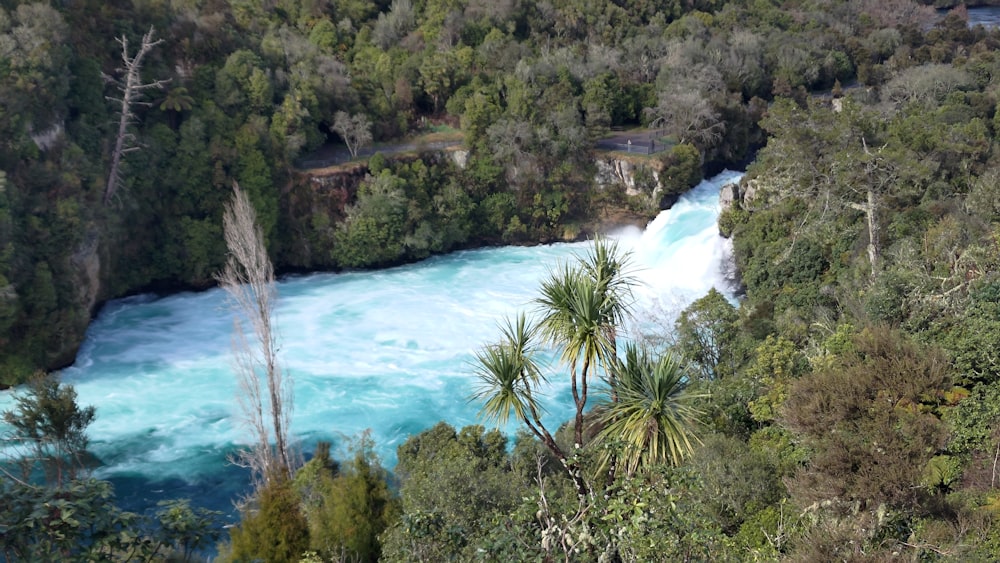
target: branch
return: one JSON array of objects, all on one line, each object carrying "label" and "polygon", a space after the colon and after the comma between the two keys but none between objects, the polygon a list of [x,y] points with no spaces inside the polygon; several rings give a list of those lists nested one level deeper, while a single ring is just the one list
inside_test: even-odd
[{"label": "branch", "polygon": [[143,36],[139,51],[133,56],[129,56],[128,39],[123,35],[115,40],[122,46],[122,55],[123,67],[118,69],[125,74],[124,82],[109,77],[105,75],[105,79],[118,85],[122,93],[120,101],[120,117],[108,180],[103,200],[106,207],[111,201],[121,180],[120,166],[124,154],[139,149],[129,145],[134,138],[128,131],[128,127],[133,122],[132,105],[145,103],[137,98],[143,91],[154,88],[163,88],[170,80],[160,80],[142,84],[140,71],[143,59],[152,48],[162,43],[163,39],[153,40],[154,28],[150,27],[149,31]]}]

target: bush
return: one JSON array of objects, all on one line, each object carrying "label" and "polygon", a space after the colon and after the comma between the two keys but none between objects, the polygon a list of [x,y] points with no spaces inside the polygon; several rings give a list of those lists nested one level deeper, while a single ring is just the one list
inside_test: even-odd
[{"label": "bush", "polygon": [[388,475],[373,452],[371,440],[364,435],[355,447],[354,458],[337,471],[335,463],[330,460],[328,446],[318,445],[317,455],[298,472],[295,479],[295,486],[303,497],[310,533],[311,547],[317,554],[333,560],[344,557],[352,561],[373,562],[379,560],[381,545],[378,538],[399,516],[399,502],[389,489]]},{"label": "bush", "polygon": [[300,508],[300,500],[288,478],[274,476],[258,491],[256,509],[250,506],[244,509],[240,524],[230,530],[231,544],[230,561],[240,562],[266,561],[270,563],[297,563],[310,546],[308,523]]},{"label": "bush", "polygon": [[680,194],[695,186],[703,179],[702,162],[702,155],[694,145],[683,143],[674,146],[661,157],[662,168],[659,174],[660,182],[663,187],[662,195],[667,196]]},{"label": "bush", "polygon": [[878,328],[867,330],[855,338],[854,347],[827,367],[822,367],[791,384],[780,419],[812,452],[808,465],[798,472],[790,488],[804,506],[816,501],[833,500],[856,503],[863,509],[873,509],[882,503],[901,508],[911,508],[922,498],[920,483],[925,466],[944,446],[947,429],[931,408],[951,385],[949,364],[939,350],[916,344],[895,331]]},{"label": "bush", "polygon": [[506,451],[506,438],[496,430],[486,431],[482,426],[468,426],[458,432],[445,422],[409,439],[399,447],[397,473],[401,481],[400,491],[403,507],[402,519],[384,535],[383,561],[415,561],[469,560],[475,558],[476,549],[494,522],[511,512],[528,493],[523,487],[524,480],[512,470]]}]

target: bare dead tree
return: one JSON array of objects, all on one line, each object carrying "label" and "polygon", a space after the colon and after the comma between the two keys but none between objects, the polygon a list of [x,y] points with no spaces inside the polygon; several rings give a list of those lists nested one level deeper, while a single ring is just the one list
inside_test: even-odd
[{"label": "bare dead tree", "polygon": [[347,146],[352,158],[356,158],[360,148],[372,142],[371,123],[367,116],[362,113],[351,116],[343,111],[337,111],[334,117],[334,121],[330,128],[342,138]]},{"label": "bare dead tree", "polygon": [[652,108],[645,108],[645,112],[651,119],[650,126],[675,137],[678,143],[690,143],[702,148],[713,146],[723,138],[726,126],[718,111],[714,109],[703,93],[691,90],[673,93],[667,92],[661,93],[658,104]]},{"label": "bare dead tree", "polygon": [[224,234],[229,254],[224,270],[215,276],[232,301],[236,316],[234,320],[234,363],[238,384],[238,400],[244,424],[252,437],[252,446],[236,461],[250,468],[258,482],[280,474],[290,475],[292,469],[288,439],[288,431],[293,403],[292,380],[279,364],[277,335],[273,323],[273,310],[277,295],[272,264],[268,256],[262,231],[257,223],[255,210],[247,196],[234,180],[233,196],[224,213]]},{"label": "bare dead tree", "polygon": [[861,192],[864,196],[864,203],[848,202],[848,206],[865,214],[868,233],[868,241],[867,250],[871,269],[870,274],[872,282],[876,278],[881,258],[881,245],[878,221],[878,212],[882,205],[882,195],[896,180],[895,170],[890,166],[882,156],[884,146],[874,152],[870,150],[865,139],[862,134],[861,138],[864,154],[863,165],[864,165],[862,181],[855,183],[851,190],[856,193]]},{"label": "bare dead tree", "polygon": [[170,80],[160,80],[143,83],[141,76],[142,61],[152,48],[162,43],[162,39],[154,40],[154,28],[150,27],[149,31],[143,36],[140,47],[134,56],[129,55],[128,39],[123,35],[115,40],[122,46],[122,56],[123,66],[118,69],[124,78],[116,79],[104,74],[105,80],[115,84],[121,91],[121,98],[108,97],[108,99],[120,104],[118,129],[107,183],[103,199],[104,205],[108,205],[113,197],[118,186],[121,182],[121,162],[124,154],[138,150],[139,146],[135,145],[135,135],[128,130],[135,121],[133,110],[134,105],[150,105],[140,100],[143,92],[150,89],[161,89]]}]

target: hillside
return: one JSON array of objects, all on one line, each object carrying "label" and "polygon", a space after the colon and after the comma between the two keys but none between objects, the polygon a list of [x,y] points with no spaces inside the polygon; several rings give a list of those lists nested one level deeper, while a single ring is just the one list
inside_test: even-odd
[{"label": "hillside", "polygon": [[[362,437],[354,458],[338,465],[321,451],[291,481],[269,480],[222,552],[224,557],[323,560],[345,557],[384,561],[500,560],[665,561],[688,560],[995,560],[1000,552],[998,457],[1000,450],[1000,114],[1000,31],[968,26],[964,5],[945,14],[910,0],[619,1],[321,0],[0,2],[0,384],[70,362],[96,305],[129,292],[209,286],[225,257],[221,217],[235,180],[250,196],[279,271],[379,267],[480,244],[518,244],[572,237],[614,209],[646,214],[720,165],[754,160],[719,224],[732,241],[743,297],[737,304],[712,291],[670,323],[634,336],[651,347],[617,354],[622,320],[614,253],[602,254],[539,289],[550,314],[536,333],[514,322],[502,343],[483,343],[484,410],[497,422],[513,415],[526,429],[512,449],[495,430],[438,426],[401,445],[393,486]],[[443,122],[462,130],[463,157],[427,150],[356,159],[333,171],[305,173],[293,163],[326,143],[400,143]],[[544,430],[533,409],[532,335],[561,350],[578,415],[561,429]],[[671,145],[628,181],[598,189],[597,141],[622,128],[655,129]],[[133,61],[147,33],[150,40],[138,79],[144,85],[122,130],[119,67]],[[21,522],[49,493],[4,480],[8,521]],[[586,403],[587,371],[612,388],[612,400]],[[15,555],[50,545],[25,531]],[[93,536],[69,537],[69,553],[91,550]],[[125,148],[118,175],[111,173],[119,139]],[[339,111],[356,126],[352,132],[336,125]],[[581,296],[611,298],[580,305]]]}]

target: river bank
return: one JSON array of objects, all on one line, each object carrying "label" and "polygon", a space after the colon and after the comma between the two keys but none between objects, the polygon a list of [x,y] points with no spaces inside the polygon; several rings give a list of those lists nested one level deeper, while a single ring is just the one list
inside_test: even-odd
[{"label": "river bank", "polygon": [[[318,439],[332,440],[342,455],[349,438],[370,429],[379,455],[388,467],[394,465],[396,447],[407,437],[443,420],[457,426],[477,423],[478,406],[469,402],[475,383],[470,366],[474,350],[496,337],[497,321],[530,305],[539,280],[555,265],[584,250],[583,242],[459,251],[416,263],[382,270],[288,276],[281,281],[276,317],[282,337],[282,362],[297,383],[292,432],[306,453]],[[235,385],[229,372],[231,318],[220,289],[160,297],[145,295],[108,302],[90,328],[76,364],[62,372],[63,380],[76,386],[80,403],[97,407],[97,418],[90,430],[92,452],[101,463],[95,475],[113,481],[126,508],[142,512],[166,498],[189,495],[210,508],[231,511],[231,499],[245,487],[245,474],[228,464],[227,457],[244,443],[235,418]],[[621,245],[635,253],[636,269],[644,282],[642,299],[656,299],[671,311],[714,287],[727,288],[721,266],[730,244],[717,235],[718,190],[734,173],[704,182],[643,230],[628,228],[617,234]],[[543,399],[548,423],[557,424],[569,417],[573,409],[555,399],[567,395],[556,381]],[[0,395],[0,410],[10,407],[10,393]]]}]

